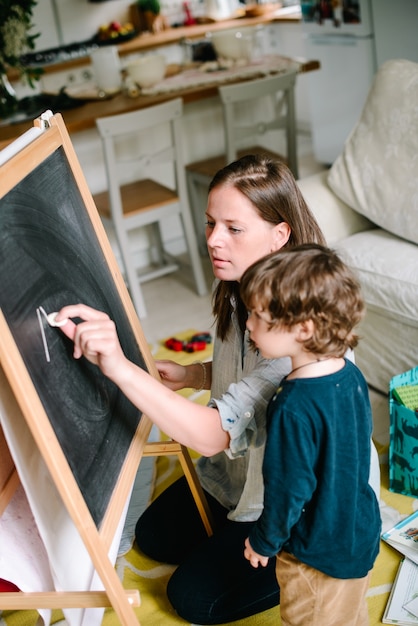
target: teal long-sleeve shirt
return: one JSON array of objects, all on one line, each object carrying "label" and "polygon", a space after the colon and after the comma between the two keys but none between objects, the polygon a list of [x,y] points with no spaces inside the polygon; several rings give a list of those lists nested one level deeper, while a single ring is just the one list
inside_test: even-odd
[{"label": "teal long-sleeve shirt", "polygon": [[267,440],[263,465],[264,489],[264,510],[249,537],[253,549],[261,555],[272,556],[283,550],[290,552],[301,561],[334,578],[359,578],[365,576],[372,567],[378,553],[381,527],[379,508],[376,496],[369,484],[370,455],[372,419],[367,385],[359,369],[347,359],[344,367],[336,373],[316,378],[284,379],[269,405],[267,416]]}]

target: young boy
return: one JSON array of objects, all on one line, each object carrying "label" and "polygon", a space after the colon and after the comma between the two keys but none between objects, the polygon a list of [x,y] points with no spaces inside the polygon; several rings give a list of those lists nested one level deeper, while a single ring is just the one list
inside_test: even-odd
[{"label": "young boy", "polygon": [[368,482],[369,477],[372,419],[367,385],[359,369],[343,357],[347,350],[357,345],[358,337],[353,330],[362,317],[364,307],[358,282],[334,251],[317,245],[305,245],[274,253],[250,266],[241,279],[241,296],[250,313],[247,324],[251,340],[265,358],[291,357],[292,371],[281,383],[270,403],[267,414],[267,438],[263,468],[265,490],[263,513],[245,541],[244,555],[253,567],[266,566],[269,557],[276,555],[276,575],[281,591],[281,618],[283,626],[364,626],[369,623],[366,599],[370,573],[378,553],[381,526],[377,497]]}]

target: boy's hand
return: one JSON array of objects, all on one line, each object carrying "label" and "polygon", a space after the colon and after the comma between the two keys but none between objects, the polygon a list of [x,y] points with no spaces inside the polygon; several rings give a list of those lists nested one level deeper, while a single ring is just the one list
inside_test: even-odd
[{"label": "boy's hand", "polygon": [[255,568],[257,568],[259,564],[264,567],[266,567],[268,563],[269,557],[263,556],[257,553],[253,550],[249,541],[248,536],[245,541],[244,557],[250,561],[251,565]]},{"label": "boy's hand", "polygon": [[120,345],[114,322],[104,313],[82,304],[65,306],[61,309],[56,317],[57,322],[66,318],[80,318],[85,321],[76,324],[70,319],[64,326],[59,327],[61,331],[74,342],[74,358],[79,359],[82,355],[91,362],[99,367],[105,375],[112,379],[126,359]]}]

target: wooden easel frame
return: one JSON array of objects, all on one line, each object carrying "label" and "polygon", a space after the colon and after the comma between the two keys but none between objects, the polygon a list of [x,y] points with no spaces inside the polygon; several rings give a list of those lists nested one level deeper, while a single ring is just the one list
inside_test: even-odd
[{"label": "wooden easel frame", "polygon": [[[138,591],[125,591],[109,558],[108,552],[127,500],[142,456],[177,455],[188,482],[206,530],[211,535],[210,512],[187,448],[174,441],[147,443],[152,422],[143,414],[120,473],[103,521],[98,530],[56,436],[46,412],[4,317],[0,310],[0,362],[16,400],[66,509],[78,531],[104,587],[104,591],[79,590],[23,593],[19,592],[2,593],[0,597],[1,608],[15,610],[46,608],[87,608],[112,606],[123,626],[138,626],[138,621],[132,607],[140,604]],[[76,180],[88,214],[93,226],[147,369],[155,378],[159,376],[120,271],[73,148],[61,116],[52,115],[35,120],[34,127],[43,130],[36,138],[3,164],[1,170],[0,193],[1,198],[39,164],[56,150],[62,147]],[[0,474],[0,516],[5,509],[20,482],[12,461],[9,466],[5,476]]]}]

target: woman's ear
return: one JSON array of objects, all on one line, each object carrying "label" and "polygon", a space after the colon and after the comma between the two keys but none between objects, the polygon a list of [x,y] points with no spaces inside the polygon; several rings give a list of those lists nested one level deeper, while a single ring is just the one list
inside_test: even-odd
[{"label": "woman's ear", "polygon": [[290,237],[291,233],[291,229],[289,225],[285,222],[281,222],[274,227],[274,234],[271,253],[283,248],[288,241]]}]

